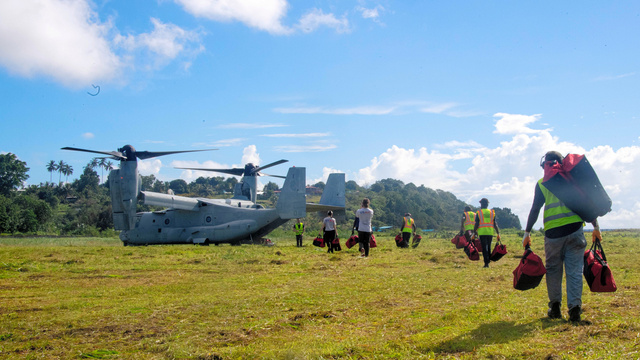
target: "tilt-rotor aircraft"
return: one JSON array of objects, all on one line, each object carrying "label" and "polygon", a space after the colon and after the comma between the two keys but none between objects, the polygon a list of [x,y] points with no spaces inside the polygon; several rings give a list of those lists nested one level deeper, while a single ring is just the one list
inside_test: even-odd
[{"label": "tilt-rotor aircraft", "polygon": [[[121,231],[119,236],[125,245],[180,244],[197,244],[204,245],[226,243],[237,245],[244,241],[255,242],[291,219],[306,217],[306,212],[334,210],[345,210],[345,174],[335,173],[329,176],[319,204],[306,203],[306,169],[302,167],[290,167],[275,208],[268,209],[255,202],[255,176],[259,175],[258,170],[285,162],[281,161],[260,167],[254,167],[254,171],[243,177],[243,184],[248,184],[252,190],[249,197],[242,193],[242,184],[232,199],[193,198],[146,191],[141,190],[141,178],[138,172],[137,159],[146,159],[165,155],[198,151],[202,150],[158,152],[138,151],[131,145],[126,145],[116,151],[99,151],[67,147],[61,149],[96,153],[120,161],[120,168],[111,171],[108,178],[111,196],[114,228]],[[139,198],[145,204],[165,207],[165,210],[136,213],[136,205]]]}]

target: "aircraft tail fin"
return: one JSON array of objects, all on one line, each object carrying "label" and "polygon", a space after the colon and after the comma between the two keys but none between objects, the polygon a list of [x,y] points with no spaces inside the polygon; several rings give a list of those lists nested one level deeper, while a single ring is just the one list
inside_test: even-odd
[{"label": "aircraft tail fin", "polygon": [[306,217],[306,200],[305,196],[306,188],[306,168],[302,167],[290,167],[287,176],[282,188],[276,207],[276,208],[281,219],[291,219]]},{"label": "aircraft tail fin", "polygon": [[333,173],[329,175],[329,176],[326,184],[323,191],[319,204],[340,207],[345,208],[345,173]]}]

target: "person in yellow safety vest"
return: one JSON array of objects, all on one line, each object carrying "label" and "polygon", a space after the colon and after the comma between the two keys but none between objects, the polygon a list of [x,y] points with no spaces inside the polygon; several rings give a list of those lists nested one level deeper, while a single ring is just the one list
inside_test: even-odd
[{"label": "person in yellow safety vest", "polygon": [[410,213],[405,213],[403,218],[402,235],[403,240],[400,244],[400,247],[407,248],[412,235],[416,235],[415,234],[416,227],[414,219],[412,219]]},{"label": "person in yellow safety vest", "polygon": [[489,202],[487,198],[482,198],[480,201],[481,209],[476,214],[474,229],[474,234],[479,237],[481,244],[484,263],[484,268],[488,268],[489,266],[491,251],[491,245],[494,234],[497,236],[497,240],[500,241],[499,229],[496,221],[495,210],[489,210],[488,207]]},{"label": "person in yellow safety vest", "polygon": [[297,217],[296,222],[293,226],[295,232],[296,240],[297,247],[302,247],[302,242],[304,231],[304,225],[301,221],[299,217],[298,219]]},{"label": "person in yellow safety vest", "polygon": [[459,235],[464,235],[467,241],[470,242],[474,234],[474,230],[476,213],[472,211],[471,206],[465,206],[461,221],[460,231]]},{"label": "person in yellow safety vest", "polygon": [[[543,185],[541,178],[536,184],[533,203],[529,215],[523,238],[523,244],[525,248],[531,244],[530,232],[538,218],[540,210],[544,204],[544,245],[546,261],[546,281],[549,301],[547,314],[550,319],[561,319],[563,264],[566,274],[566,286],[569,321],[578,323],[581,319],[582,294],[583,284],[582,279],[584,262],[583,258],[587,243],[583,232],[584,220],[570,209]],[[558,151],[549,151],[544,156],[540,164],[543,169],[553,166],[557,163],[562,164],[564,158]],[[592,241],[602,240],[597,218],[591,223],[593,226]]]}]

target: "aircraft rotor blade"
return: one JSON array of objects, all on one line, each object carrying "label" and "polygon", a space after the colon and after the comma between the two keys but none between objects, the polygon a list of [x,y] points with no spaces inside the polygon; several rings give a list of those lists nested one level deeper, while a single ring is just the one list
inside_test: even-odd
[{"label": "aircraft rotor blade", "polygon": [[136,151],[135,153],[138,159],[147,159],[155,157],[163,156],[173,154],[183,153],[196,152],[206,151],[219,150],[217,149],[207,149],[203,150],[198,150],[176,151],[166,151],[162,152],[142,151]]},{"label": "aircraft rotor blade", "polygon": [[194,168],[178,167],[174,167],[177,169],[182,169],[199,171],[203,171],[218,172],[232,175],[241,176],[243,175],[244,171],[244,169],[235,168],[229,169],[219,169],[199,168]]},{"label": "aircraft rotor blade", "polygon": [[287,162],[288,162],[288,160],[282,159],[280,160],[279,160],[263,166],[258,166],[251,172],[256,173],[267,168],[277,165]]},{"label": "aircraft rotor blade", "polygon": [[100,151],[84,149],[71,147],[63,147],[62,150],[66,150],[77,151],[93,153],[98,154],[107,155],[114,158],[115,159],[120,160],[124,160],[128,159],[120,152],[116,151]]},{"label": "aircraft rotor blade", "polygon": [[262,173],[258,173],[258,175],[263,176],[267,176],[279,178],[286,179],[286,176],[275,175]]}]

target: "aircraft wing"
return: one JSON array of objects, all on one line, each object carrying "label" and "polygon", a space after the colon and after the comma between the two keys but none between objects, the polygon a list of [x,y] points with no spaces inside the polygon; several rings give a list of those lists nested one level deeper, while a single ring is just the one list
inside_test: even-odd
[{"label": "aircraft wing", "polygon": [[334,205],[330,205],[311,203],[306,203],[306,212],[315,212],[320,211],[325,212],[331,210],[344,210],[344,206]]}]

